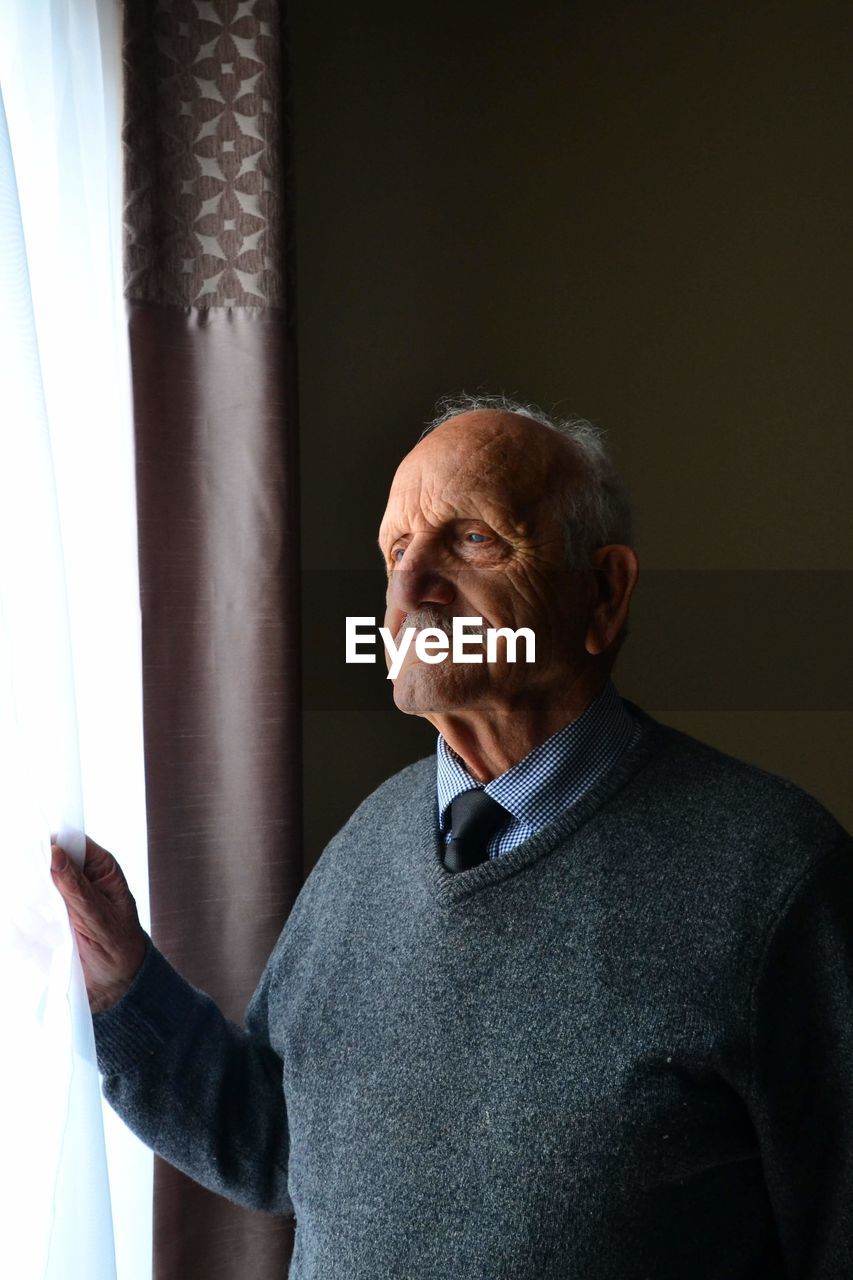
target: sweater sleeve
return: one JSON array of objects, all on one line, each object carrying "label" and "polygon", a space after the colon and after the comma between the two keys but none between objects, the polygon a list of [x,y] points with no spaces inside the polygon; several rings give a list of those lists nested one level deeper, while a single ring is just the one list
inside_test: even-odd
[{"label": "sweater sleeve", "polygon": [[130,989],[116,1006],[93,1017],[96,1044],[105,1097],[130,1128],[151,1148],[202,1185],[250,1208],[290,1216],[294,1211],[287,1193],[288,1131],[281,1060],[269,1044],[266,1015],[268,970],[248,1006],[245,1031],[227,1020],[210,997],[188,984],[149,941],[146,958]]},{"label": "sweater sleeve", "polygon": [[798,1280],[834,1280],[853,1273],[853,842],[849,837],[820,859],[794,888],[768,935],[752,995],[751,1022],[752,1073],[750,1103],[759,1141],[766,1179],[789,1276]]}]

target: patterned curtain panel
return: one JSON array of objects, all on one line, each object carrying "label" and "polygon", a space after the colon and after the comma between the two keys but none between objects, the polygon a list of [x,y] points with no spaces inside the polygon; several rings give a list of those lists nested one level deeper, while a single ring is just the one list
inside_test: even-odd
[{"label": "patterned curtain panel", "polygon": [[[294,354],[288,244],[286,73],[282,45],[283,6],[256,0],[128,0],[125,5],[126,289],[129,311],[136,439],[143,638],[146,777],[153,937],[188,980],[209,992],[231,1018],[242,1022],[243,1011],[302,879],[298,773],[299,736],[297,489]],[[213,1196],[159,1161],[155,1178],[155,1275],[158,1280],[279,1280],[287,1271],[292,1224],[245,1211]]]}]

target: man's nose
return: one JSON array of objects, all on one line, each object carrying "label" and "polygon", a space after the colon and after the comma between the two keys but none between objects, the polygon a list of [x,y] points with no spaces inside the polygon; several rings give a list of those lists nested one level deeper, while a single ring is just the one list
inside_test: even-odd
[{"label": "man's nose", "polygon": [[445,561],[442,549],[435,539],[425,535],[415,535],[408,544],[401,560],[392,570],[389,581],[387,597],[389,607],[410,613],[428,605],[450,605],[456,596],[456,587]]}]

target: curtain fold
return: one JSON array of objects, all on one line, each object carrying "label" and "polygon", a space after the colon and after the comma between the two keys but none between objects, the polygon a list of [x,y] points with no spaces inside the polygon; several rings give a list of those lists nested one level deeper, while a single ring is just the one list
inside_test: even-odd
[{"label": "curtain fold", "polygon": [[110,1202],[93,1037],[84,984],[64,908],[48,877],[50,831],[59,831],[68,851],[81,863],[83,818],[75,691],[64,560],[54,469],[11,147],[0,90],[0,286],[5,302],[1,331],[5,418],[0,442],[0,797],[7,847],[14,857],[0,910],[0,992],[7,1027],[15,1036],[15,1051],[0,1063],[4,1150],[14,1174],[4,1195],[4,1221],[0,1246],[0,1271],[27,1280],[54,1280],[70,1262],[95,1280],[115,1280],[115,1267]]},{"label": "curtain fold", "polygon": [[0,795],[7,877],[0,899],[0,1000],[9,1041],[0,1063],[3,1146],[6,1162],[0,1241],[0,1273],[21,1280],[63,1280],[72,1274],[102,1280],[146,1280],[150,1273],[151,1156],[127,1130],[107,1124],[106,1149],[89,1005],[65,910],[49,876],[49,836],[56,831],[69,854],[82,861],[84,823],[94,837],[121,854],[144,920],[147,912],[139,659],[139,618],[128,360],[120,275],[120,71],[117,0],[5,0],[0,10],[0,350],[3,413],[0,417]]},{"label": "curtain fold", "polygon": [[[296,414],[285,112],[287,90],[280,6],[258,0],[135,0],[125,4],[125,262],[134,403],[143,647],[146,779],[153,938],[180,971],[214,997],[229,1017],[239,1020],[302,880],[299,769],[299,667]],[[287,1272],[291,1224],[231,1206],[158,1161],[155,1176],[155,1275],[158,1280],[278,1280]]]}]

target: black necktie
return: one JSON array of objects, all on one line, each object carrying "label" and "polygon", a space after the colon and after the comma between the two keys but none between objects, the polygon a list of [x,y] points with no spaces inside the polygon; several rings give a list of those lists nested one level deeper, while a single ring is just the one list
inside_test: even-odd
[{"label": "black necktie", "polygon": [[466,870],[485,860],[487,856],[486,847],[490,838],[510,816],[507,810],[481,789],[464,791],[451,802],[450,815],[452,838],[445,848],[444,863],[448,871],[457,872]]}]

